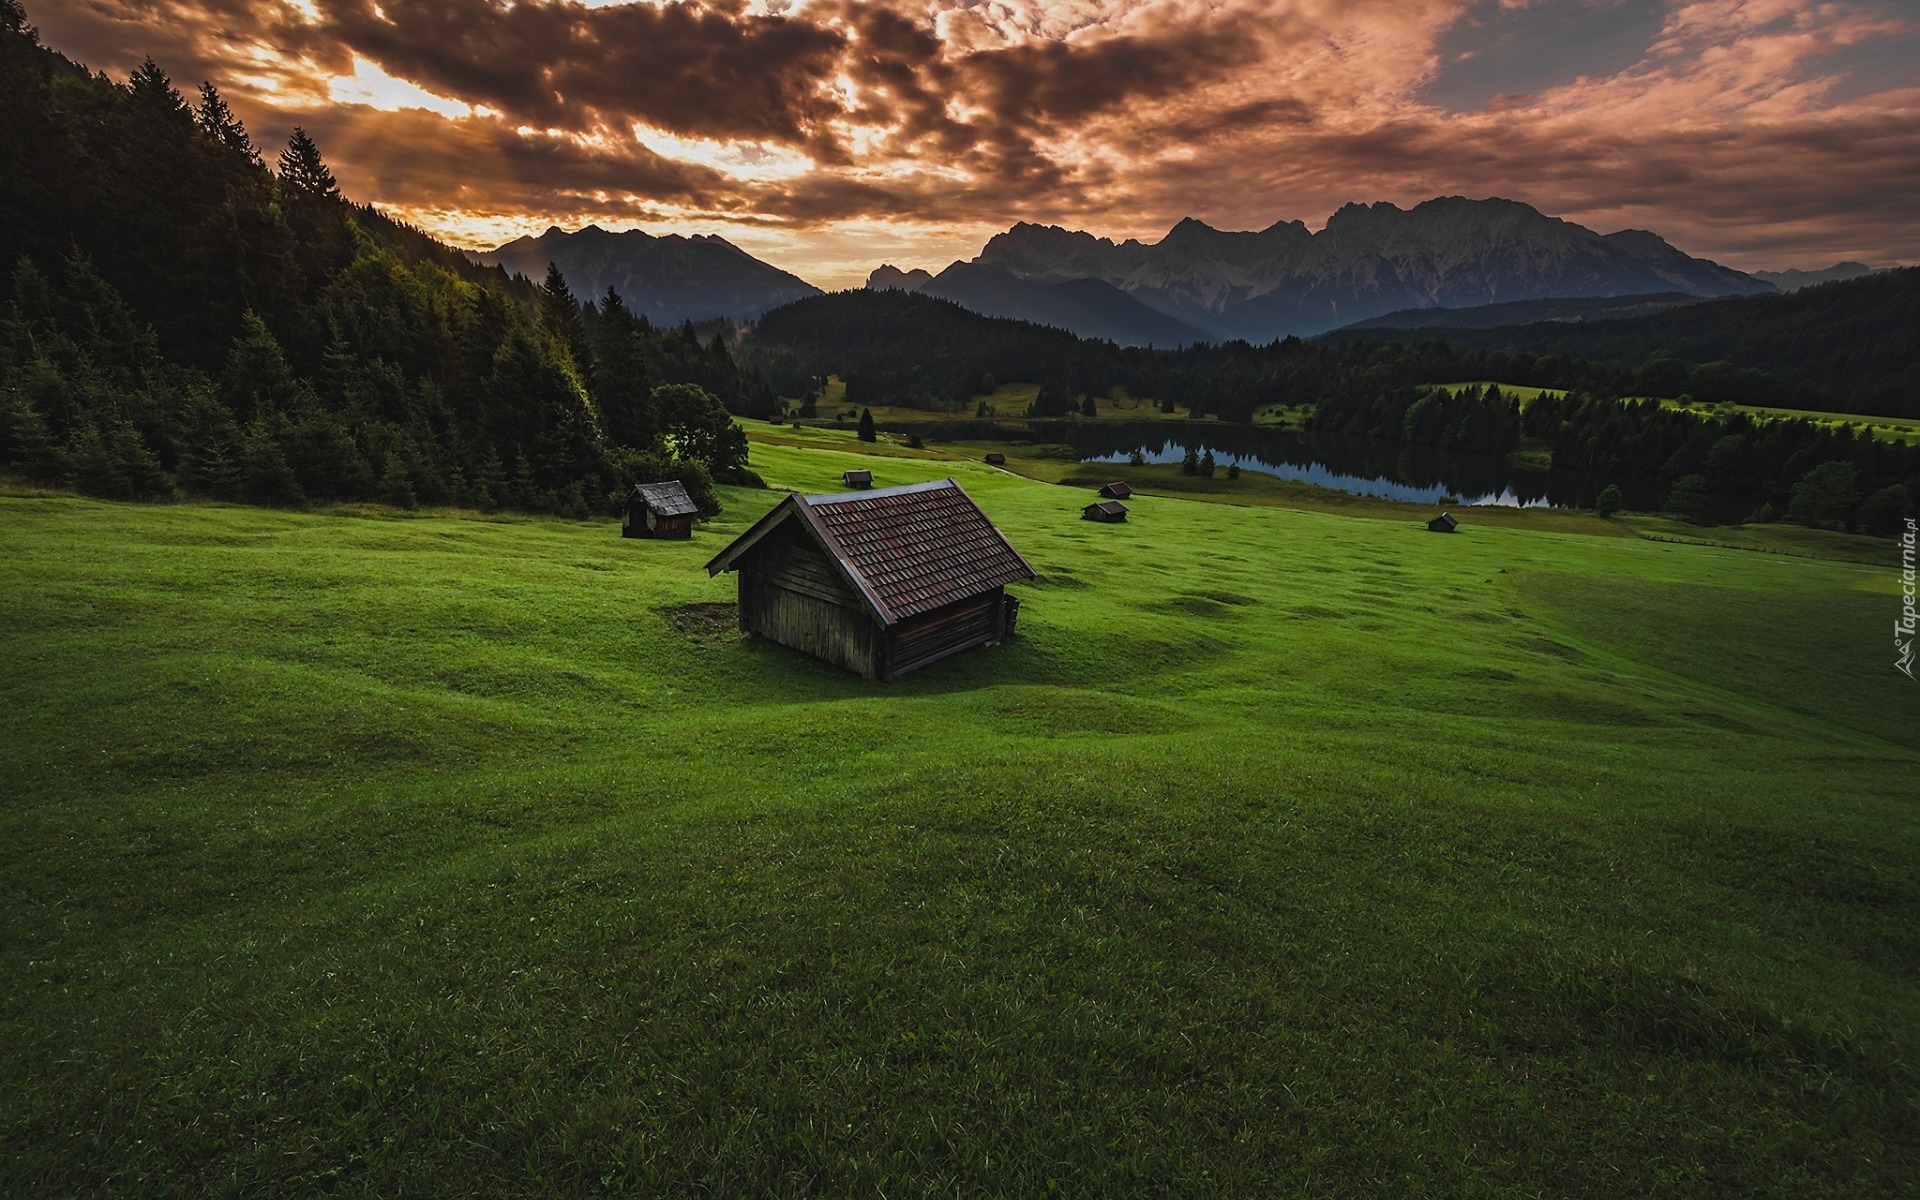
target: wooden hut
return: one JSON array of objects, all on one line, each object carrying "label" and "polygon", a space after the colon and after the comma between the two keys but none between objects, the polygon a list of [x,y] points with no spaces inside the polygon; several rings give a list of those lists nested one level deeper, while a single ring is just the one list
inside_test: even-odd
[{"label": "wooden hut", "polygon": [[1132,496],[1131,485],[1123,481],[1115,481],[1100,487],[1098,494],[1104,498],[1114,500],[1126,500]]},{"label": "wooden hut", "polygon": [[1004,453],[996,452],[992,452],[985,455],[984,462],[989,465],[1004,466],[1006,462],[1006,457]]},{"label": "wooden hut", "polygon": [[1120,523],[1126,520],[1128,509],[1122,502],[1110,499],[1095,502],[1086,506],[1083,510],[1083,519],[1107,523]]},{"label": "wooden hut", "polygon": [[858,489],[867,489],[872,487],[873,481],[872,471],[866,470],[848,470],[843,473],[843,481],[848,487]]},{"label": "wooden hut", "polygon": [[1012,635],[1018,605],[1004,585],[1035,576],[1033,570],[953,479],[938,482],[827,496],[790,495],[709,563],[709,574],[737,571],[740,630],[798,649],[872,680],[888,681],[972,647],[999,642]]},{"label": "wooden hut", "polygon": [[1459,522],[1448,513],[1445,512],[1427,522],[1427,528],[1432,532],[1452,533],[1457,529]]},{"label": "wooden hut", "polygon": [[771,414],[767,419],[768,423],[772,425],[780,425],[784,423],[785,419],[784,415],[779,413]]},{"label": "wooden hut", "polygon": [[622,536],[632,538],[689,539],[698,509],[679,480],[650,484],[636,484],[626,503],[622,521]]}]

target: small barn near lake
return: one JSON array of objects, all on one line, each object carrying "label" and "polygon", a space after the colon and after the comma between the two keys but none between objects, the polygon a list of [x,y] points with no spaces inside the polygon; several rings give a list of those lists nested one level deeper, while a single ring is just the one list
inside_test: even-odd
[{"label": "small barn near lake", "polygon": [[1131,497],[1133,493],[1129,483],[1122,481],[1116,481],[1107,484],[1100,488],[1098,493],[1101,497],[1112,500],[1125,500]]},{"label": "small barn near lake", "polygon": [[1034,578],[1034,571],[954,479],[937,482],[823,496],[790,495],[708,564],[709,574],[737,571],[740,630],[799,650],[876,681],[889,681],[964,650],[1001,641],[1012,635],[1019,602],[1004,591],[1007,583]]},{"label": "small barn near lake", "polygon": [[872,487],[873,477],[871,470],[848,470],[843,473],[843,481],[847,487],[863,489]]},{"label": "small barn near lake", "polygon": [[698,509],[679,480],[650,484],[636,484],[627,501],[622,520],[622,536],[632,538],[689,539]]},{"label": "small barn near lake", "polygon": [[1083,520],[1087,520],[1105,523],[1120,523],[1126,520],[1128,509],[1124,504],[1116,500],[1103,500],[1087,505],[1083,510]]},{"label": "small barn near lake", "polygon": [[1448,513],[1443,513],[1427,522],[1428,531],[1447,533],[1456,532],[1459,522]]}]

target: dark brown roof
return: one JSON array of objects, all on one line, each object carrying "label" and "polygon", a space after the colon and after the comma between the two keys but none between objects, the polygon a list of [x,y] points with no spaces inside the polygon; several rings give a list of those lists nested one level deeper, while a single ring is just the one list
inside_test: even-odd
[{"label": "dark brown roof", "polygon": [[848,470],[843,473],[843,481],[849,484],[862,483],[872,483],[873,477],[871,470]]},{"label": "dark brown roof", "polygon": [[1109,515],[1119,515],[1124,516],[1128,511],[1127,507],[1117,500],[1101,500],[1086,506],[1083,512],[1090,512],[1097,511]]},{"label": "dark brown roof", "polygon": [[785,519],[798,518],[820,543],[885,625],[893,623],[1034,575],[1033,570],[955,480],[949,479],[925,484],[822,496],[792,495],[707,565],[711,575],[731,568],[738,557]]},{"label": "dark brown roof", "polygon": [[696,514],[698,510],[680,481],[674,480],[660,483],[635,485],[629,500],[641,500],[659,516],[674,516]]},{"label": "dark brown roof", "polygon": [[1130,497],[1132,493],[1131,485],[1123,481],[1116,481],[1105,485],[1100,490],[1098,494],[1116,499],[1124,499]]}]

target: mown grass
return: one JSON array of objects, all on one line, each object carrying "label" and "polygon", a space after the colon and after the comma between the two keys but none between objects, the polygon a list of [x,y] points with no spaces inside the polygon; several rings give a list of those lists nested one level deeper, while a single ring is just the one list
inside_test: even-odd
[{"label": "mown grass", "polygon": [[1741,413],[1762,420],[1802,420],[1828,428],[1850,427],[1877,440],[1893,443],[1904,443],[1920,440],[1920,419],[1885,416],[1858,416],[1849,414],[1778,407],[1724,403],[1715,405],[1700,401],[1683,403],[1676,399],[1663,399],[1659,402],[1664,407],[1708,415]]},{"label": "mown grass", "polygon": [[[1920,874],[1914,689],[1884,653],[1897,593],[1888,570],[1712,548],[1479,525],[1439,538],[1410,523],[1144,495],[1123,527],[1075,521],[1082,494],[957,460],[897,458],[890,472],[959,477],[1035,564],[1017,639],[880,688],[729,631],[732,586],[700,565],[778,497],[727,489],[728,511],[687,543],[622,542],[613,523],[115,505],[49,495],[2,496],[0,838],[9,849],[0,907],[0,1194],[254,1194],[1901,1195],[1915,1179]],[[754,445],[755,467],[777,484],[825,491],[862,458],[822,445]]]}]

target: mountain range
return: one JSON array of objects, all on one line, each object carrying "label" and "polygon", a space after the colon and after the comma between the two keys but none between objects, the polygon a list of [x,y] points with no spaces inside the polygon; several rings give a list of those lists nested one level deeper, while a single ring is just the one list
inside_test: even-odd
[{"label": "mountain range", "polygon": [[821,293],[818,288],[789,273],[757,259],[717,235],[652,235],[636,230],[615,233],[590,225],[571,233],[552,227],[538,237],[524,237],[472,257],[484,265],[495,265],[537,281],[545,276],[549,262],[559,267],[577,299],[597,299],[611,286],[630,308],[659,326],[722,317],[748,321],[775,307]]},{"label": "mountain range", "polygon": [[[1772,294],[1773,283],[1684,253],[1650,231],[1629,230],[1603,235],[1510,200],[1443,197],[1403,210],[1389,203],[1349,204],[1333,214],[1317,234],[1298,221],[1279,222],[1259,232],[1227,232],[1189,217],[1156,243],[1111,240],[1054,226],[1021,223],[991,239],[976,258],[918,283],[917,289],[971,306],[983,298],[996,306],[979,311],[1063,325],[1087,336],[1103,336],[1056,304],[1052,288],[1075,283],[1082,310],[1093,304],[1106,327],[1131,331],[1130,343],[1166,345],[1193,338],[1265,341],[1290,334],[1308,336],[1399,310],[1470,306],[1549,298],[1634,296],[1675,292],[1694,297]],[[911,276],[887,266],[870,279],[869,286],[913,287]],[[1178,323],[1156,325],[1149,313]],[[1104,284],[1111,291],[1087,289],[1086,283]],[[979,282],[991,267],[991,288]]]}]

